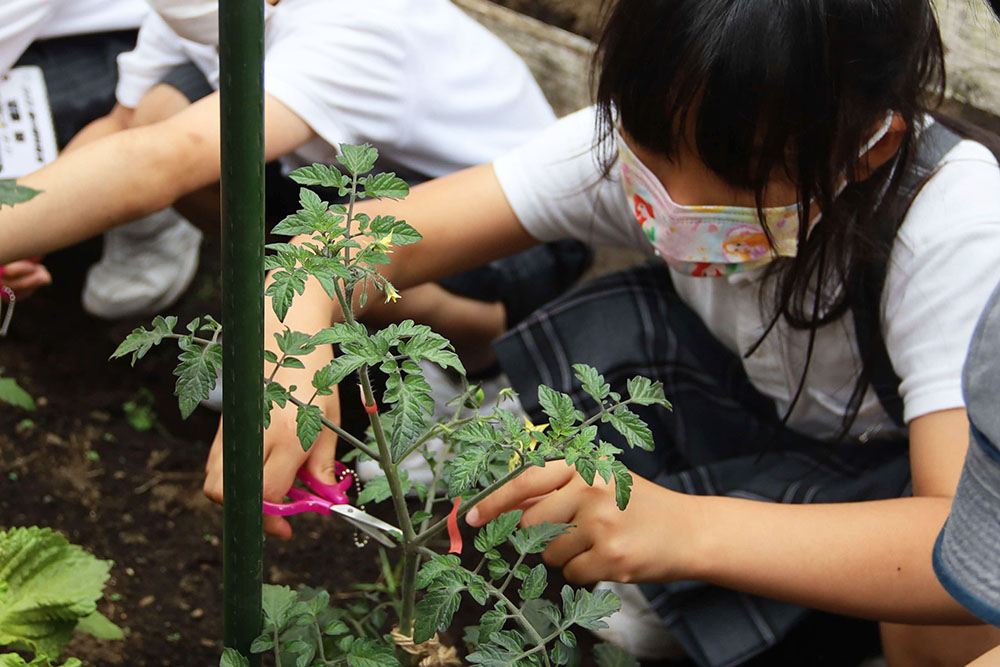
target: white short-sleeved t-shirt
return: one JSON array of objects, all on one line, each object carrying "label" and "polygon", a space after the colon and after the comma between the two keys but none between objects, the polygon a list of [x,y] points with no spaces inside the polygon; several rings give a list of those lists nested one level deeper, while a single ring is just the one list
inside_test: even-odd
[{"label": "white short-sleeved t-shirt", "polygon": [[1,0],[0,5],[0,73],[6,72],[20,57],[31,43],[38,40],[69,36],[138,28],[149,9],[144,0]]},{"label": "white short-sleeved t-shirt", "polygon": [[[1000,277],[1000,170],[993,155],[980,144],[964,140],[948,153],[937,171],[915,199],[901,227],[892,252],[883,300],[884,307],[883,334],[893,366],[902,381],[900,387],[906,422],[932,412],[963,406],[961,379],[962,366],[977,318]],[[616,171],[603,180],[594,151],[594,109],[585,109],[560,121],[548,131],[493,162],[497,177],[520,222],[536,239],[546,241],[572,237],[593,244],[623,247],[654,255],[654,249],[633,218]],[[819,329],[803,393],[788,422],[793,429],[820,439],[832,439],[838,432],[861,365],[850,315]],[[711,278],[697,278],[670,271],[678,294],[727,348],[742,356],[766,329],[760,305],[761,271]],[[783,415],[796,391],[806,357],[808,333],[791,329],[781,322],[755,353],[742,362],[755,387],[774,401]],[[895,427],[870,389],[850,435],[890,433]]]},{"label": "white short-sleeved t-shirt", "polygon": [[[295,112],[316,131],[318,138],[294,152],[298,162],[332,162],[337,144],[372,142],[386,161],[434,177],[492,159],[556,120],[527,67],[505,44],[446,0],[281,0],[265,23],[265,90]],[[158,15],[144,23],[136,50],[119,58],[120,80],[117,92],[119,103],[132,107],[173,67],[190,59],[204,72],[214,87],[218,85],[218,60],[213,46],[180,39]]]}]

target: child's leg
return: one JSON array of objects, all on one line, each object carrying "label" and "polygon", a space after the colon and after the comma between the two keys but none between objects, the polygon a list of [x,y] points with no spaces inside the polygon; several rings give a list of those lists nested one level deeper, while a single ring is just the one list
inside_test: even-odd
[{"label": "child's leg", "polygon": [[[883,647],[889,667],[963,667],[988,651],[1000,645],[1000,629],[986,625],[964,626],[916,626],[882,623],[881,628]],[[1000,653],[990,662],[976,663],[986,665],[1000,665]]]}]

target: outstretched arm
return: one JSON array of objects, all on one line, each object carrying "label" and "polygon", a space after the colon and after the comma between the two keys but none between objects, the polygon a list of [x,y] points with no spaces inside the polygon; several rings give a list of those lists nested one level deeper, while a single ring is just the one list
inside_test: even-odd
[{"label": "outstretched arm", "polygon": [[[43,192],[27,203],[0,211],[0,265],[19,259],[41,255],[73,244],[168,206],[180,197],[220,179],[219,93],[213,93],[172,117],[156,124],[115,132],[61,155],[55,162],[19,180],[24,185]],[[274,97],[265,94],[265,143],[267,159],[275,159],[297,148],[313,137],[313,130],[293,112]]]},{"label": "outstretched arm", "polygon": [[911,422],[910,430],[915,497],[852,503],[802,505],[762,502],[732,497],[690,496],[673,492],[636,476],[629,507],[622,513],[616,508],[614,488],[598,479],[592,489],[561,461],[531,470],[493,494],[466,517],[476,527],[509,509],[526,508],[521,523],[535,525],[544,521],[576,524],[573,530],[554,541],[543,555],[547,563],[563,568],[567,578],[578,583],[608,580],[631,582],[693,579],[842,614],[903,623],[973,623],[977,620],[950,597],[938,583],[931,568],[931,549],[949,510],[968,440],[964,408],[928,414]]}]

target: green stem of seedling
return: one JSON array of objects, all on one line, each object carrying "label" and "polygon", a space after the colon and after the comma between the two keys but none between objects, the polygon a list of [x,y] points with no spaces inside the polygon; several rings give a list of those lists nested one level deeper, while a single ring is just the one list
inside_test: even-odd
[{"label": "green stem of seedling", "polygon": [[525,554],[520,554],[516,563],[511,568],[506,578],[502,584],[498,589],[500,593],[504,593],[513,579],[517,568],[524,562]]},{"label": "green stem of seedling", "polygon": [[[461,506],[458,513],[458,518],[464,517],[472,508],[493,492],[519,475],[530,466],[525,465],[521,465],[474,496]],[[423,530],[415,537],[415,544],[423,546],[435,535],[446,528],[447,524],[447,518],[440,520],[425,530]]]}]

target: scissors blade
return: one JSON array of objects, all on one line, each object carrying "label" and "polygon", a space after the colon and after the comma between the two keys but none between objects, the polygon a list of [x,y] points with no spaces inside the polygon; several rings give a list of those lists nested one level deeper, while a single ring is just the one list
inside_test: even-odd
[{"label": "scissors blade", "polygon": [[402,539],[402,532],[394,526],[350,505],[342,504],[331,506],[331,511],[340,515],[350,523],[370,536],[380,543],[388,547],[396,547],[398,543],[386,535],[392,535],[398,539]]}]

